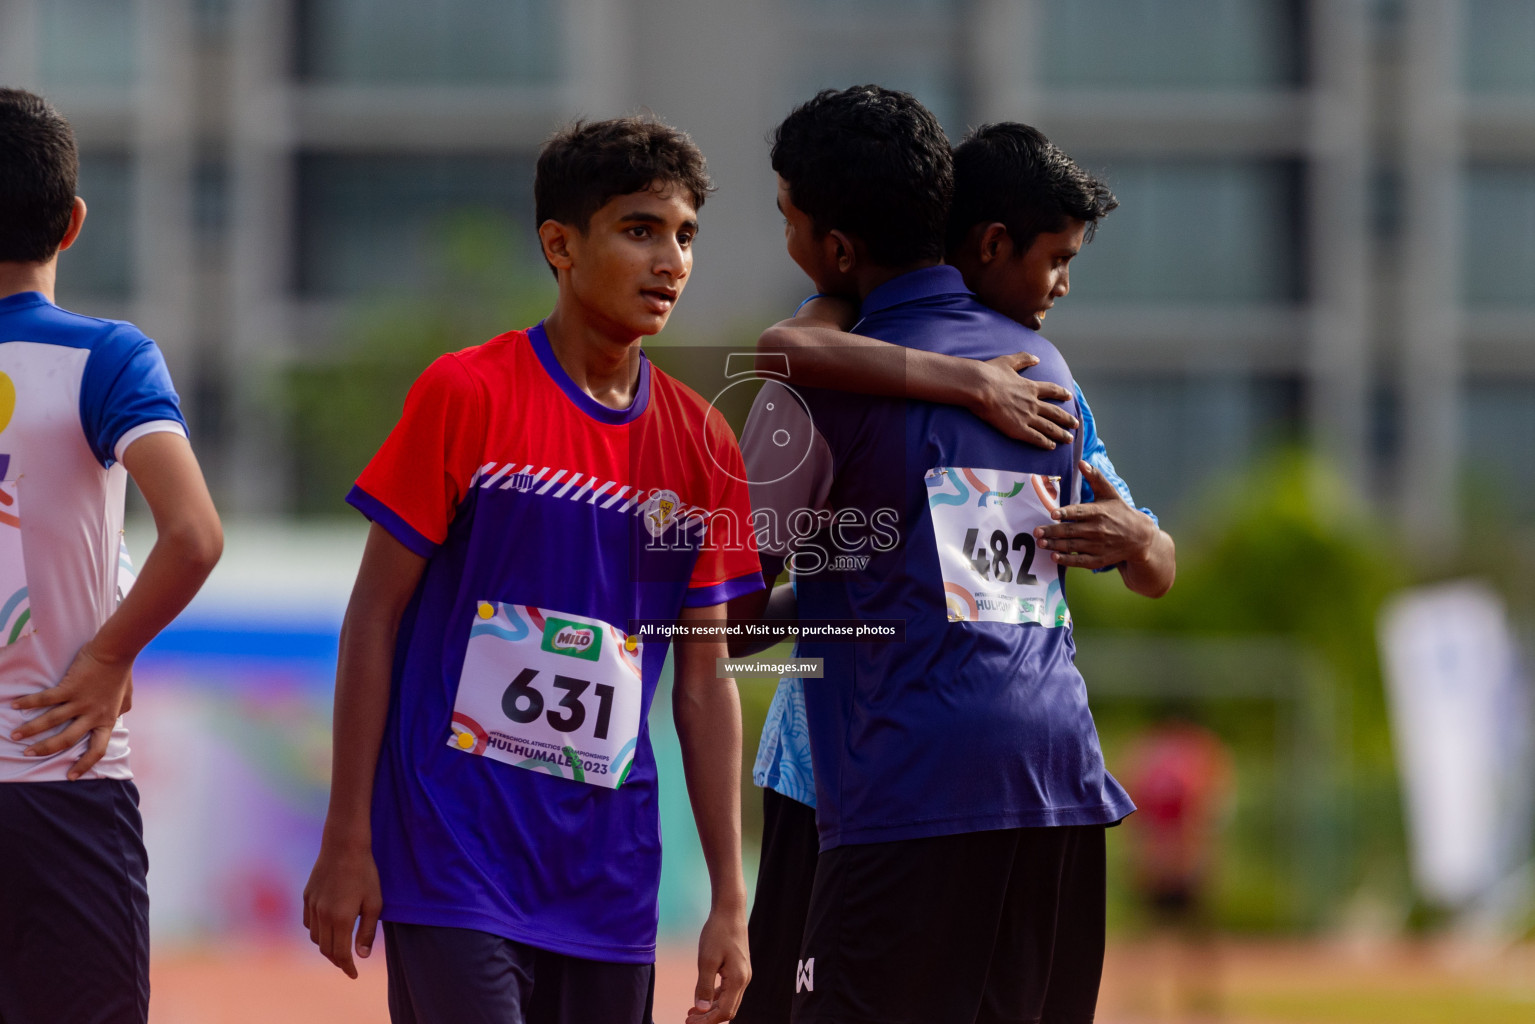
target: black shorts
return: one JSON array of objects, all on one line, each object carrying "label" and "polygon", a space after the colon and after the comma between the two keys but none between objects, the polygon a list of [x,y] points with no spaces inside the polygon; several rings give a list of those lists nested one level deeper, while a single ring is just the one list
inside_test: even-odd
[{"label": "black shorts", "polygon": [[6,1024],[145,1024],[149,998],[149,956],[147,866],[136,787],[131,781],[96,779],[77,781],[0,783],[0,1022]]},{"label": "black shorts", "polygon": [[796,968],[792,1021],[798,1024],[1082,1024],[1093,1021],[1104,953],[1105,903],[1104,825],[987,831],[885,843],[836,847],[820,855],[801,955]]},{"label": "black shorts", "polygon": [[388,980],[388,1003],[392,1024],[652,1024],[654,965],[596,961],[550,952],[479,930],[384,922],[383,927]]},{"label": "black shorts", "polygon": [[762,848],[754,901],[748,927],[752,976],[736,1019],[737,1024],[787,1024],[794,988],[794,972],[798,960],[815,874],[819,844],[814,808],[764,788]]}]

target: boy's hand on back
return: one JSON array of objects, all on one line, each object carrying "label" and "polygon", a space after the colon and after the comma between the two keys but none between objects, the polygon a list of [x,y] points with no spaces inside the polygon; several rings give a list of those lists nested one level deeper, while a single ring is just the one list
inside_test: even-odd
[{"label": "boy's hand on back", "polygon": [[1069,400],[1073,395],[1065,387],[1048,381],[1037,381],[1021,376],[1021,371],[1037,364],[1039,359],[1025,351],[982,361],[967,361],[975,379],[966,388],[973,397],[969,407],[975,415],[1008,436],[1047,450],[1072,442],[1072,431],[1078,427],[1078,421],[1058,403]]},{"label": "boy's hand on back", "polygon": [[88,641],[78,652],[58,685],[15,700],[12,706],[17,709],[49,708],[46,712],[32,719],[12,733],[12,739],[20,741],[65,724],[58,733],[26,748],[25,756],[46,757],[71,748],[89,733],[90,739],[86,750],[67,773],[70,780],[77,780],[104,756],[116,721],[131,705],[132,660],[116,662],[97,655]]},{"label": "boy's hand on back", "polygon": [[1049,550],[1055,563],[1072,567],[1096,569],[1145,560],[1160,531],[1149,517],[1125,503],[1117,490],[1100,472],[1084,460],[1078,465],[1093,490],[1093,501],[1061,507],[1052,513],[1055,523],[1035,529],[1036,544],[1042,549]]}]

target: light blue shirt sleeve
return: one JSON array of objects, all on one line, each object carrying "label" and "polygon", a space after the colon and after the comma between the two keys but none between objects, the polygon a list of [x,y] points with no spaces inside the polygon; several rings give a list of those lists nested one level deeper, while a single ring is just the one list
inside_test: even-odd
[{"label": "light blue shirt sleeve", "polygon": [[816,807],[815,785],[802,678],[780,678],[765,720],[753,769],[753,783],[811,807]]},{"label": "light blue shirt sleeve", "polygon": [[[1108,479],[1124,502],[1132,507],[1136,507],[1131,491],[1115,469],[1102,440],[1096,430],[1095,419],[1079,385],[1073,382],[1083,437],[1083,460]],[[1094,495],[1090,484],[1085,478],[1082,482],[1082,501],[1094,501]],[[1148,516],[1154,523],[1159,525],[1158,517],[1148,508],[1140,506],[1139,511]],[[1111,566],[1092,570],[1096,572],[1105,572],[1115,567]]]},{"label": "light blue shirt sleeve", "polygon": [[776,690],[763,729],[753,770],[753,781],[757,786],[773,790],[784,796],[811,807],[816,805],[814,778],[804,700],[803,681],[798,678],[782,678]]},{"label": "light blue shirt sleeve", "polygon": [[[1083,446],[1083,460],[1108,479],[1124,502],[1135,508],[1135,502],[1127,484],[1117,472],[1107,452],[1106,447],[1096,430],[1095,419],[1079,386],[1074,383],[1074,387],[1084,441]],[[1089,481],[1083,480],[1082,485],[1083,502],[1095,500]],[[1139,507],[1140,511],[1159,525],[1158,517],[1149,508]]]}]

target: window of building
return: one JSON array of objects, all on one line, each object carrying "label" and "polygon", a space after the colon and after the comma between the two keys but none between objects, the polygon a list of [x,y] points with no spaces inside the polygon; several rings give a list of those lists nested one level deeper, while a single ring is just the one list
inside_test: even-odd
[{"label": "window of building", "polygon": [[299,157],[297,191],[297,290],[306,297],[339,297],[395,291],[419,291],[442,274],[441,264],[458,228],[471,221],[490,222],[517,236],[517,252],[531,262],[539,258],[532,222],[532,157],[468,154],[450,156],[309,154]]},{"label": "window of building", "polygon": [[36,5],[39,37],[39,71],[44,89],[82,87],[118,87],[131,85],[136,78],[138,63],[135,3],[131,0],[47,0]]},{"label": "window of building", "polygon": [[1295,302],[1303,299],[1301,168],[1286,161],[1109,159],[1080,159],[1081,164],[1105,177],[1121,204],[1099,224],[1096,236],[1074,263],[1071,303],[1078,304],[1127,302],[1144,303],[1266,304]]},{"label": "window of building", "polygon": [[1535,382],[1474,380],[1467,383],[1463,400],[1464,457],[1471,493],[1485,498],[1493,513],[1514,516],[1526,520],[1535,515]]},{"label": "window of building", "polygon": [[1462,250],[1462,296],[1473,307],[1496,306],[1535,306],[1535,165],[1472,164],[1465,177]]},{"label": "window of building", "polygon": [[884,13],[896,12],[935,13],[950,12],[963,6],[955,0],[806,0],[806,4],[812,14],[829,13],[863,13],[873,11]]},{"label": "window of building", "polygon": [[1139,88],[1236,90],[1282,88],[1301,84],[1304,77],[1304,5],[1298,0],[1041,0],[1036,48],[1044,82],[1051,86],[1112,89]]},{"label": "window of building", "polygon": [[1535,92],[1535,18],[1535,5],[1528,0],[1463,0],[1463,78],[1467,89],[1473,92]]},{"label": "window of building", "polygon": [[78,241],[60,256],[58,291],[61,304],[68,306],[72,300],[79,299],[86,305],[97,299],[119,299],[128,297],[132,284],[133,166],[126,154],[82,153],[77,191],[87,204],[88,216]]},{"label": "window of building", "polygon": [[506,85],[543,83],[555,80],[565,63],[560,5],[553,0],[314,0],[298,5],[297,70],[302,80],[327,83],[371,85],[397,84]]},{"label": "window of building", "polygon": [[[1170,529],[1230,473],[1250,464],[1256,457],[1282,443],[1293,441],[1299,431],[1301,387],[1297,378],[1234,374],[1178,375],[1127,374],[1089,373],[1078,380],[1115,467],[1127,482],[1138,505],[1151,508]],[[1197,444],[1184,443],[1191,438],[1200,439]]]}]

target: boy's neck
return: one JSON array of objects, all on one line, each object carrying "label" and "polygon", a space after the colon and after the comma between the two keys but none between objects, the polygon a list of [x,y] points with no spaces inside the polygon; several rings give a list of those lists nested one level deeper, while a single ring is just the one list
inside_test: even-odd
[{"label": "boy's neck", "polygon": [[865,265],[854,268],[853,275],[857,287],[860,300],[866,299],[872,291],[891,280],[917,270],[939,265],[942,261],[937,259],[929,259],[894,267],[871,265]]},{"label": "boy's neck", "polygon": [[54,302],[57,264],[57,259],[53,258],[40,263],[0,261],[0,298],[26,292],[39,292],[50,302]]},{"label": "boy's neck", "polygon": [[552,352],[575,386],[600,403],[614,409],[628,409],[632,404],[637,392],[640,363],[638,357],[642,335],[624,337],[622,332],[614,332],[611,324],[597,324],[580,308],[566,302],[564,292],[554,310],[544,321],[544,327]]}]

